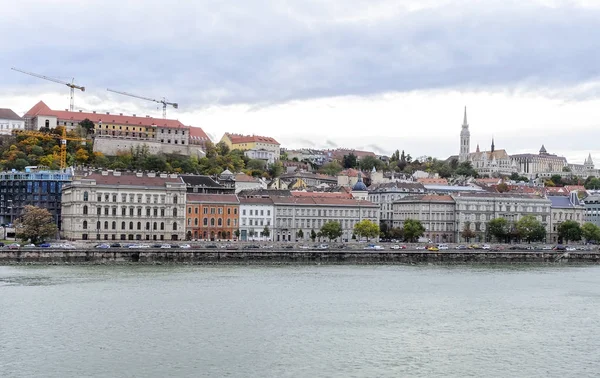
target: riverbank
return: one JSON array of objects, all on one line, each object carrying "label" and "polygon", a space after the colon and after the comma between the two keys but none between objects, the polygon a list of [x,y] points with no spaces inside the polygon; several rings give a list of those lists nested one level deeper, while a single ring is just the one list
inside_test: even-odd
[{"label": "riverbank", "polygon": [[576,251],[572,252],[556,251],[452,251],[399,251],[331,250],[321,251],[299,250],[179,250],[149,249],[145,250],[121,249],[99,250],[28,250],[0,250],[0,265],[31,264],[520,264],[524,263],[579,264],[600,264],[600,253],[596,251]]}]

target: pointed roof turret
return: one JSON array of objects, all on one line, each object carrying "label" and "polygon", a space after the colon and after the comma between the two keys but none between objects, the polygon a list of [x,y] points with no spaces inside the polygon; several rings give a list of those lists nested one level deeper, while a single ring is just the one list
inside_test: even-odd
[{"label": "pointed roof turret", "polygon": [[547,154],[547,151],[544,145],[542,145],[540,150],[539,153],[542,154]]},{"label": "pointed roof turret", "polygon": [[591,164],[589,165],[593,164],[593,159],[592,161],[591,153],[589,153],[588,158],[587,158],[585,163],[587,164]]},{"label": "pointed roof turret", "polygon": [[467,127],[468,126],[467,117],[467,110],[465,105],[464,110],[464,114],[463,127]]},{"label": "pointed roof turret", "polygon": [[478,152],[480,152],[480,148],[478,143],[477,145],[476,152],[480,153]]},{"label": "pointed roof turret", "polygon": [[495,150],[494,138],[492,136],[491,150],[492,154]]}]

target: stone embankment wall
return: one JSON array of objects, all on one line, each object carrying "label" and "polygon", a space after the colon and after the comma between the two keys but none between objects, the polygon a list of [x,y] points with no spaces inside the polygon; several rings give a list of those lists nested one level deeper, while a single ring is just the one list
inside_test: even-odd
[{"label": "stone embankment wall", "polygon": [[25,264],[152,264],[168,263],[189,264],[317,264],[474,264],[573,263],[600,264],[600,253],[584,251],[573,252],[551,251],[542,251],[478,252],[471,251],[452,252],[406,251],[297,251],[283,250],[255,251],[233,250],[156,250],[111,249],[107,250],[0,250],[0,265]]}]

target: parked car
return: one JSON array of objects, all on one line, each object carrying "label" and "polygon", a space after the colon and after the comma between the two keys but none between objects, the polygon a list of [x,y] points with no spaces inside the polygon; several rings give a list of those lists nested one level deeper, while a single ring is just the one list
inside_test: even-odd
[{"label": "parked car", "polygon": [[192,247],[188,244],[184,244],[180,246],[179,247],[179,248],[184,249],[189,249]]},{"label": "parked car", "polygon": [[566,250],[566,246],[562,245],[558,244],[560,245],[556,245],[554,249],[555,250]]},{"label": "parked car", "polygon": [[491,246],[489,244],[485,244],[481,246],[481,249],[488,250],[492,249],[491,248]]},{"label": "parked car", "polygon": [[19,249],[21,247],[20,244],[16,243],[12,243],[14,244],[9,244],[7,247],[7,248],[12,249]]},{"label": "parked car", "polygon": [[320,244],[316,246],[315,245],[315,249],[320,250],[325,250],[329,249],[329,245],[327,244]]},{"label": "parked car", "polygon": [[41,243],[43,244],[39,244],[38,247],[43,248],[50,248],[51,244],[50,246],[50,243]]},{"label": "parked car", "polygon": [[578,250],[576,248],[572,246],[569,246],[564,249],[567,251],[574,251]]},{"label": "parked car", "polygon": [[394,250],[398,250],[402,248],[398,245],[393,245],[389,247],[391,248],[390,249]]},{"label": "parked car", "polygon": [[162,249],[171,249],[171,245],[167,244],[164,244],[159,247]]},{"label": "parked car", "polygon": [[458,250],[463,250],[467,249],[467,246],[463,245],[459,245],[454,248]]},{"label": "parked car", "polygon": [[448,250],[449,248],[447,244],[438,244],[437,246],[438,250]]},{"label": "parked car", "polygon": [[238,250],[239,248],[238,246],[233,244],[230,244],[226,246],[226,249],[229,250]]},{"label": "parked car", "polygon": [[439,251],[439,248],[436,246],[430,246],[426,249],[429,251]]},{"label": "parked car", "polygon": [[366,250],[384,250],[385,248],[379,245],[370,244],[362,249]]},{"label": "parked car", "polygon": [[27,244],[22,247],[26,248],[35,248],[36,246],[37,245],[33,244],[29,243],[31,244]]},{"label": "parked car", "polygon": [[66,249],[75,249],[76,247],[70,244],[63,244],[59,247],[61,248]]},{"label": "parked car", "polygon": [[110,247],[110,245],[105,243],[101,243],[103,244],[99,244],[95,246],[95,248],[102,249],[109,249]]},{"label": "parked car", "polygon": [[424,250],[427,248],[424,246],[417,246],[416,245],[415,250]]},{"label": "parked car", "polygon": [[206,245],[205,248],[210,249],[216,249],[218,248],[216,244],[208,244],[210,245]]},{"label": "parked car", "polygon": [[122,247],[120,243],[114,243],[109,246],[112,248],[120,248]]}]

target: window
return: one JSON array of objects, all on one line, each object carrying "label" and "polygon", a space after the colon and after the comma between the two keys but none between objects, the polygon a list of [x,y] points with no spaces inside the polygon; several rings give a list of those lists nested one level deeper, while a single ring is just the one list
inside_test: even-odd
[{"label": "window", "polygon": [[84,205],[83,210],[83,215],[87,215],[88,213],[88,206],[86,205]]},{"label": "window", "polygon": [[101,227],[101,222],[99,221],[97,221],[96,228],[98,231]]},{"label": "window", "polygon": [[88,223],[87,221],[83,221],[83,228],[85,231],[88,227]]},{"label": "window", "polygon": [[87,191],[86,190],[83,194],[83,201],[87,202],[89,198],[89,195]]},{"label": "window", "polygon": [[211,214],[215,214],[215,208],[211,208],[210,211]]},{"label": "window", "polygon": [[242,215],[246,215],[246,211],[244,208],[242,211]]},{"label": "window", "polygon": [[237,208],[234,208],[234,215],[237,215],[238,213]]},{"label": "window", "polygon": [[164,222],[161,222],[160,226],[160,230],[164,230]]},{"label": "window", "polygon": [[122,213],[121,211],[122,215],[122,216],[126,216],[126,208],[124,207],[122,207]]},{"label": "window", "polygon": [[129,210],[129,215],[133,217],[134,215],[134,209],[132,206]]},{"label": "window", "polygon": [[231,208],[228,208],[227,210],[227,214],[230,215],[231,213]]},{"label": "window", "polygon": [[138,217],[141,217],[142,215],[142,209],[141,207],[137,209],[137,213]]},{"label": "window", "polygon": [[203,221],[203,225],[206,226],[208,225],[208,218],[204,218]]},{"label": "window", "polygon": [[118,195],[114,194],[112,196],[112,202],[117,202],[117,196]]},{"label": "window", "polygon": [[175,221],[173,224],[173,230],[176,231],[177,229],[177,224]]},{"label": "window", "polygon": [[97,197],[97,201],[100,202],[101,202],[102,199],[101,194],[98,194]]},{"label": "window", "polygon": [[222,226],[222,220],[220,217],[218,220],[218,226]]},{"label": "window", "polygon": [[231,226],[231,219],[227,219],[227,226]]},{"label": "window", "polygon": [[134,226],[133,222],[130,222],[129,225],[129,229],[132,230],[133,230]]},{"label": "window", "polygon": [[104,212],[105,216],[108,216],[109,214],[109,208],[107,207],[103,210],[106,210]]},{"label": "window", "polygon": [[146,227],[145,228],[146,230],[150,230],[150,222],[146,222]]},{"label": "window", "polygon": [[192,208],[190,207],[188,207],[188,214],[191,214],[192,212]]},{"label": "window", "polygon": [[122,222],[121,227],[122,230],[125,230],[126,228],[126,223],[124,222]]},{"label": "window", "polygon": [[223,208],[219,208],[218,210],[218,214],[223,214]]},{"label": "window", "polygon": [[108,229],[109,225],[108,227],[109,224],[108,221],[105,221],[104,224],[104,229]]},{"label": "window", "polygon": [[146,216],[150,216],[151,212],[151,210],[148,206],[146,209]]},{"label": "window", "polygon": [[173,198],[173,203],[176,204],[178,203],[178,197],[176,194]]},{"label": "window", "polygon": [[203,208],[203,214],[208,214],[208,208],[204,207],[206,208]]},{"label": "window", "polygon": [[112,215],[115,216],[117,215],[117,209],[118,208],[114,207],[112,209]]},{"label": "window", "polygon": [[195,209],[194,207],[194,213],[197,214],[199,213],[197,206]]},{"label": "window", "polygon": [[160,212],[161,213],[161,217],[164,217],[165,215],[165,210],[163,207]]},{"label": "window", "polygon": [[116,228],[116,223],[114,220],[112,223],[112,229],[115,230]]},{"label": "window", "polygon": [[141,222],[137,222],[137,230],[141,230]]},{"label": "window", "polygon": [[253,214],[253,210],[251,209],[249,213],[250,216],[254,215]]},{"label": "window", "polygon": [[153,230],[157,230],[157,222],[154,222],[153,225]]},{"label": "window", "polygon": [[173,208],[173,217],[177,217],[177,208]]},{"label": "window", "polygon": [[215,225],[215,219],[213,218],[212,217],[210,222],[212,227],[213,226]]},{"label": "window", "polygon": [[158,216],[158,209],[156,208],[153,209],[153,214],[155,217]]},{"label": "window", "polygon": [[102,211],[101,207],[97,207],[97,215],[101,215],[101,209]]}]

